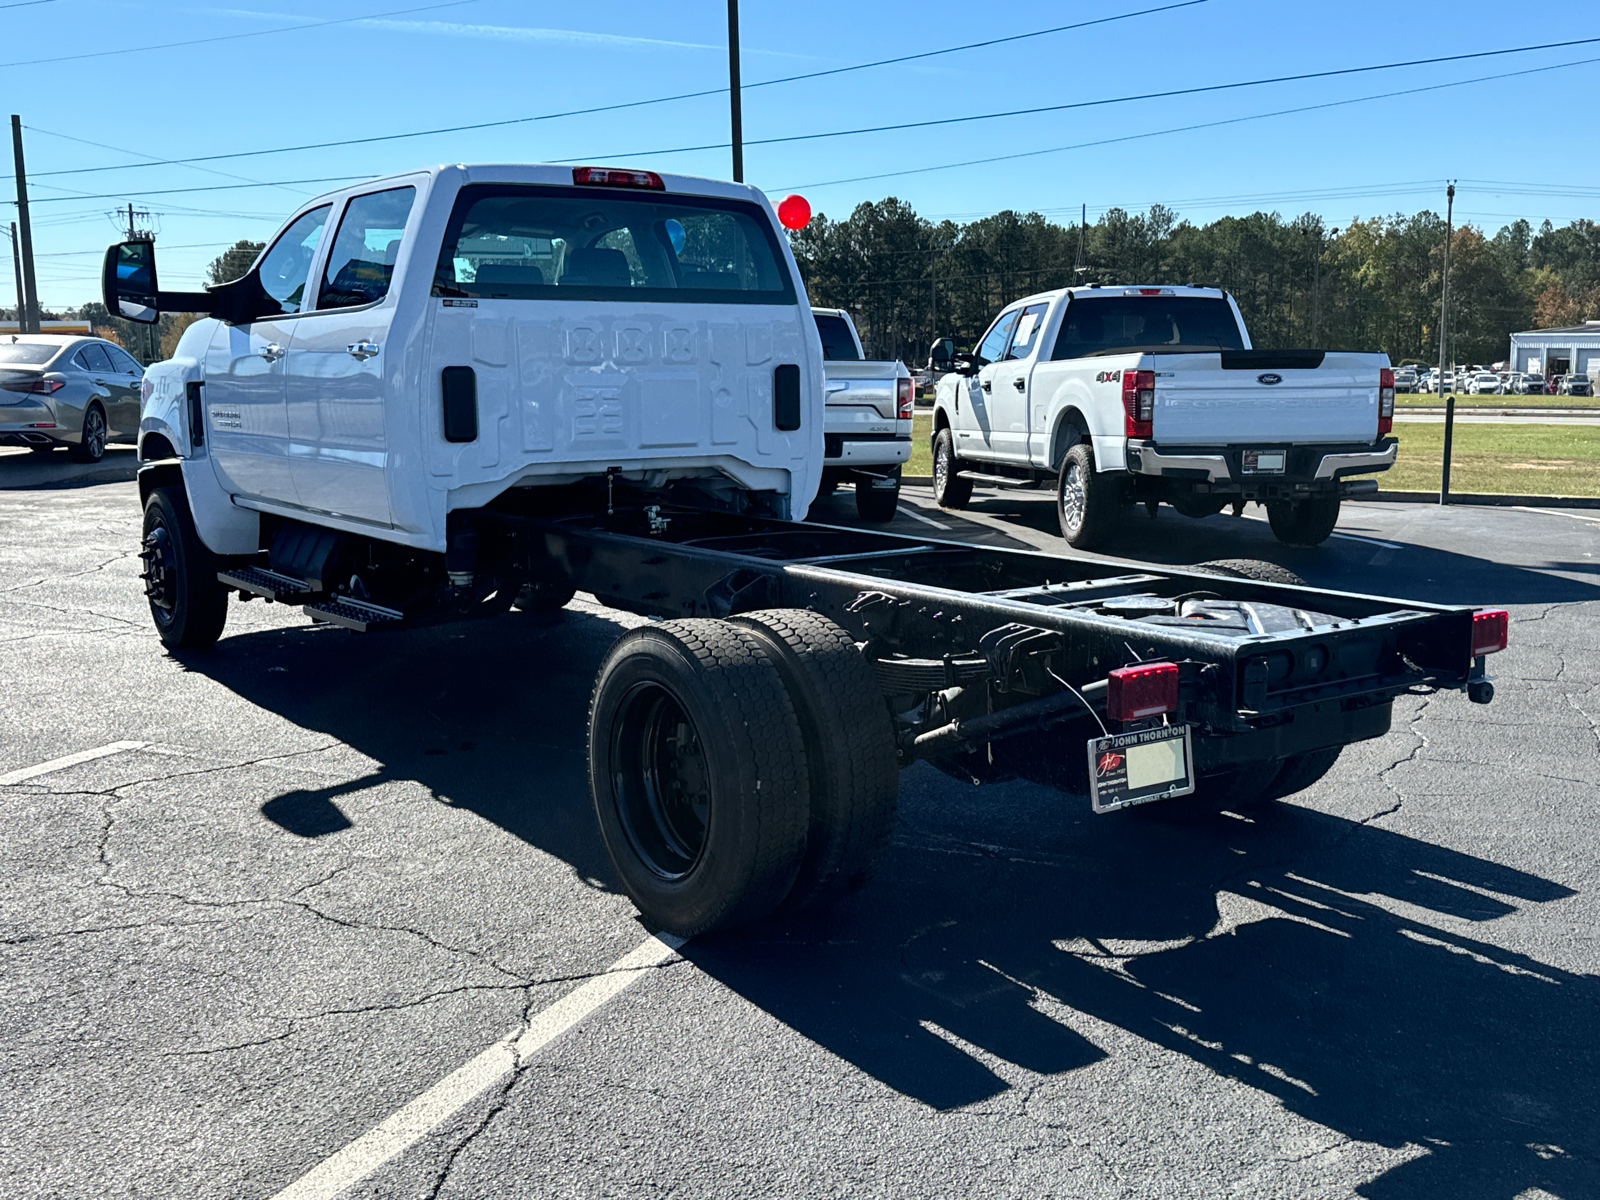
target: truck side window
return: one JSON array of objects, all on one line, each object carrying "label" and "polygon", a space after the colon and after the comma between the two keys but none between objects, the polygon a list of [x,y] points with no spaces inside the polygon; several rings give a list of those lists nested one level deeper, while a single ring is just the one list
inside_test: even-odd
[{"label": "truck side window", "polygon": [[377,302],[386,296],[406,223],[415,197],[415,188],[409,186],[353,197],[347,205],[325,267],[317,301],[318,310],[353,307]]},{"label": "truck side window", "polygon": [[860,357],[854,339],[844,318],[829,314],[816,314],[815,319],[823,347],[824,359],[830,361],[859,361]]},{"label": "truck side window", "polygon": [[1003,353],[1020,315],[1020,309],[1002,314],[979,344],[976,354],[986,363],[998,360]]},{"label": "truck side window", "polygon": [[261,284],[266,292],[277,304],[282,314],[298,313],[302,306],[310,268],[322,231],[331,210],[331,205],[325,205],[305,213],[289,226],[262,258],[258,273]]},{"label": "truck side window", "polygon": [[1015,336],[1009,349],[1005,354],[1005,360],[1015,360],[1029,357],[1037,343],[1043,328],[1047,304],[1037,304],[1024,309],[1017,324]]}]

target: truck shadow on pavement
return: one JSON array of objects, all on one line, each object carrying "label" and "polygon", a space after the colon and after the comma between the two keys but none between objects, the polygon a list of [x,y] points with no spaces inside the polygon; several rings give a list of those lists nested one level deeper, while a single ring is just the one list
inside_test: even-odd
[{"label": "truck shadow on pavement", "polygon": [[[708,975],[887,1087],[940,1111],[991,1112],[1069,1129],[1146,1108],[1194,1106],[1152,1137],[1238,1140],[1242,1158],[1305,1159],[1304,1133],[1274,1152],[1270,1130],[1226,1128],[1241,1083],[1344,1138],[1411,1154],[1359,1192],[1366,1197],[1510,1198],[1533,1186],[1558,1196],[1600,1193],[1600,1053],[1592,1031],[1600,1009],[1598,981],[1496,946],[1494,920],[1574,895],[1565,886],[1467,854],[1295,804],[1278,805],[1253,820],[1152,809],[1093,819],[1084,800],[1022,783],[973,789],[919,765],[903,775],[900,825],[882,870],[863,892],[828,911],[691,942],[683,952]],[[563,861],[592,886],[615,887],[589,806],[585,750],[586,701],[597,664],[621,627],[601,615],[571,609],[553,626],[516,614],[472,625],[389,635],[386,646],[328,629],[284,628],[234,636],[190,666],[301,727],[328,733],[381,765],[374,774],[338,787],[285,793],[263,805],[263,815],[296,837],[322,837],[350,826],[338,800],[384,779],[409,779]]]}]

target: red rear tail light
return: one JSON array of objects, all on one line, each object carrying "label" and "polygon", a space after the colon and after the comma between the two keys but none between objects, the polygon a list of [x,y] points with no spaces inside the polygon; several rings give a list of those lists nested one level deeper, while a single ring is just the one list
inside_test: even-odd
[{"label": "red rear tail light", "polygon": [[29,393],[52,394],[65,386],[64,381],[58,379],[44,378],[9,380],[0,383],[0,388],[15,392]]},{"label": "red rear tail light", "polygon": [[1378,433],[1382,435],[1391,433],[1395,404],[1395,381],[1393,369],[1383,367],[1380,371]]},{"label": "red rear tail light", "polygon": [[638,188],[657,190],[664,190],[664,184],[660,176],[654,172],[594,167],[575,167],[573,171],[573,183],[580,185]]},{"label": "red rear tail light", "polygon": [[1124,371],[1122,379],[1122,397],[1126,416],[1125,431],[1127,437],[1148,438],[1153,435],[1154,371]]},{"label": "red rear tail light", "polygon": [[1108,678],[1107,715],[1118,721],[1128,721],[1162,714],[1175,710],[1178,700],[1179,668],[1173,663],[1148,663],[1111,671]]},{"label": "red rear tail light", "polygon": [[1507,648],[1509,619],[1507,610],[1481,610],[1474,614],[1472,626],[1472,658],[1502,651]]},{"label": "red rear tail light", "polygon": [[898,419],[909,419],[913,418],[914,402],[914,390],[913,381],[909,378],[900,378],[897,382]]}]

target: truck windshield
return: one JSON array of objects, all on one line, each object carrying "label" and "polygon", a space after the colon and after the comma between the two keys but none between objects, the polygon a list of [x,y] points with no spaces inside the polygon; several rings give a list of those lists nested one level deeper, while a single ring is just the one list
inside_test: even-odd
[{"label": "truck windshield", "polygon": [[814,314],[822,344],[824,359],[828,361],[859,361],[861,357],[847,322],[841,316],[826,314]]},{"label": "truck windshield", "polygon": [[1228,302],[1220,297],[1187,296],[1074,297],[1068,304],[1052,357],[1056,360],[1135,352],[1154,353],[1198,352],[1244,348],[1242,333]]},{"label": "truck windshield", "polygon": [[471,184],[460,191],[443,244],[432,294],[482,298],[611,300],[793,305],[797,297],[769,220],[761,209],[748,202],[609,189]]}]

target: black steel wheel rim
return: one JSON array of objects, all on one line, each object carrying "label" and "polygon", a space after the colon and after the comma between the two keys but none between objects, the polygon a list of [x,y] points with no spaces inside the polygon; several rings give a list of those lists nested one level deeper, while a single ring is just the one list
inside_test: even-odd
[{"label": "black steel wheel rim", "polygon": [[707,840],[711,803],[709,765],[698,729],[678,699],[659,682],[636,683],[621,702],[611,726],[610,749],[613,800],[620,825],[637,857],[654,875],[668,882],[687,878],[701,858]]}]

